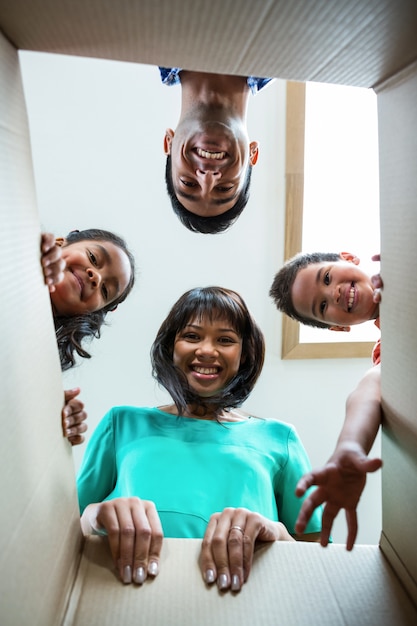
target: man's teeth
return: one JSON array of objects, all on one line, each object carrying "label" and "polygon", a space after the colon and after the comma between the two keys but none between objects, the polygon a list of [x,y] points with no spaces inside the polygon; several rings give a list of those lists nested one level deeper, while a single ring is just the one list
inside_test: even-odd
[{"label": "man's teeth", "polygon": [[203,158],[214,159],[222,159],[226,156],[226,152],[222,151],[223,152],[212,152],[204,150],[200,149],[202,148],[197,148],[196,151],[199,156]]},{"label": "man's teeth", "polygon": [[218,368],[212,367],[213,368],[205,367],[195,367],[194,365],[194,371],[198,372],[197,373],[209,375],[207,374],[217,374]]},{"label": "man's teeth", "polygon": [[354,301],[354,296],[355,292],[354,287],[351,287],[350,291],[349,292],[348,307],[348,311],[350,311]]}]

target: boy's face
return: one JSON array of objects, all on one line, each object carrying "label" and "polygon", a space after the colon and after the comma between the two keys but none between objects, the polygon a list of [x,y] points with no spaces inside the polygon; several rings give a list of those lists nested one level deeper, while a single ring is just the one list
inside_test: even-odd
[{"label": "boy's face", "polygon": [[353,256],[351,260],[342,260],[335,262],[324,262],[311,264],[299,271],[293,284],[291,293],[294,307],[298,314],[306,318],[328,324],[332,330],[349,330],[350,325],[359,324],[378,317],[378,305],[373,300],[373,287],[370,277],[358,267],[359,259]]}]

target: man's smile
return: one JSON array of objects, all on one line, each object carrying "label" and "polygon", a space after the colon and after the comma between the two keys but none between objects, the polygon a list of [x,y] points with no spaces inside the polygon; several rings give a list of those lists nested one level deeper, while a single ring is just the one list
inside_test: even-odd
[{"label": "man's smile", "polygon": [[198,147],[195,149],[198,156],[202,158],[214,160],[222,160],[227,156],[227,152],[223,151],[218,152],[210,151]]}]

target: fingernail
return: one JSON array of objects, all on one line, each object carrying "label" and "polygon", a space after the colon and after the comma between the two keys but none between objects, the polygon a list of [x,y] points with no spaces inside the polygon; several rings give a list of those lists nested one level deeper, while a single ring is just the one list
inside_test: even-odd
[{"label": "fingernail", "polygon": [[218,579],[218,587],[221,591],[222,590],[226,589],[228,584],[228,580],[226,574],[221,574]]},{"label": "fingernail", "polygon": [[212,569],[208,569],[205,573],[205,582],[208,584],[212,584],[215,580],[214,572]]},{"label": "fingernail", "polygon": [[135,572],[134,578],[134,582],[138,584],[143,584],[146,578],[146,573],[144,568],[142,567],[138,567]]},{"label": "fingernail", "polygon": [[158,563],[154,561],[151,561],[148,566],[148,573],[152,576],[156,576],[158,573]]},{"label": "fingernail", "polygon": [[240,590],[240,580],[238,576],[237,575],[233,575],[232,577],[231,588],[233,591],[237,591]]},{"label": "fingernail", "polygon": [[131,567],[128,565],[123,568],[123,574],[122,579],[125,584],[131,583],[132,581],[131,571]]}]

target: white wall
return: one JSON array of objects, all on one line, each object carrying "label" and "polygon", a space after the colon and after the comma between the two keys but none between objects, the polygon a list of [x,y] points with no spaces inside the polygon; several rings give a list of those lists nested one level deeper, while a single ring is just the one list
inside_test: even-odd
[{"label": "white wall", "polygon": [[[26,52],[20,52],[30,124],[38,200],[43,230],[62,236],[74,228],[101,227],[119,233],[126,238],[136,257],[139,270],[135,290],[110,318],[110,326],[104,328],[101,339],[90,345],[93,358],[63,375],[64,388],[80,386],[88,414],[89,434],[110,406],[121,404],[154,405],[167,401],[167,393],[158,389],[150,374],[149,350],[157,329],[173,303],[185,290],[197,286],[216,284],[235,289],[242,294],[264,332],[267,344],[266,365],[256,388],[244,408],[263,417],[277,418],[295,425],[309,453],[313,466],[322,464],[331,453],[343,420],[345,399],[371,363],[365,359],[285,361],[280,359],[281,317],[267,295],[275,272],[283,264],[284,214],[285,82],[277,81],[249,101],[249,137],[260,141],[260,159],[253,173],[251,199],[237,223],[226,233],[216,236],[195,234],[184,228],[174,214],[165,191],[162,140],[166,126],[175,128],[180,111],[180,89],[162,86],[157,68],[132,64]],[[378,543],[381,525],[380,477],[380,473],[370,477],[359,507],[359,543]],[[345,542],[346,528],[343,513],[334,527],[333,537],[336,542]],[[84,446],[73,448],[75,465],[79,465]],[[346,242],[346,249],[354,249],[354,242]],[[379,455],[379,439],[372,452]]]}]

